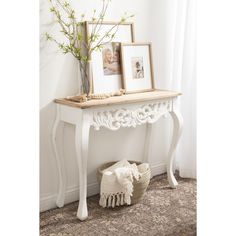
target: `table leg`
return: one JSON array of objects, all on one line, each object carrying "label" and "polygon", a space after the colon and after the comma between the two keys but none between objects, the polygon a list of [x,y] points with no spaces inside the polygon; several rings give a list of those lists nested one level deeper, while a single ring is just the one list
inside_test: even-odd
[{"label": "table leg", "polygon": [[177,111],[171,111],[170,114],[173,120],[173,134],[169,152],[168,151],[167,164],[167,171],[168,179],[169,183],[172,188],[175,188],[178,184],[174,176],[173,171],[173,166],[174,152],[178,143],[180,136],[182,132],[183,120],[182,115]]},{"label": "table leg", "polygon": [[144,154],[143,162],[149,163],[150,157],[149,159],[151,147],[150,143],[151,139],[152,128],[152,124],[148,123],[146,125],[146,134],[145,139]]},{"label": "table leg", "polygon": [[85,220],[88,216],[87,203],[87,198],[86,200],[87,194],[87,162],[88,154],[89,136],[90,128],[89,115],[85,114],[81,114],[81,122],[76,125],[75,142],[77,159],[79,170],[79,184],[80,194],[79,205],[77,213],[77,217],[81,220]]},{"label": "table leg", "polygon": [[[59,180],[59,187],[58,194],[56,202],[56,205],[61,208],[62,207],[64,206],[65,195],[66,187],[66,172],[64,163],[64,159],[63,155],[60,155],[59,152],[56,142],[57,138],[56,137],[57,131],[60,123],[60,119],[59,106],[57,106],[57,110],[56,119],[53,126],[52,133],[52,141],[54,153],[56,160],[58,170]],[[62,123],[61,126],[62,131],[61,136],[61,144],[60,142],[61,151],[63,151],[63,139],[64,123]]]}]

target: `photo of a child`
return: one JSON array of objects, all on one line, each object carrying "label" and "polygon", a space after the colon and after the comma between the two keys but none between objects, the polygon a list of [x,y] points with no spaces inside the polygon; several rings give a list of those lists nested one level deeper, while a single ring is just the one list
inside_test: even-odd
[{"label": "photo of a child", "polygon": [[143,58],[141,57],[132,57],[131,60],[132,65],[133,79],[139,79],[144,78],[143,60]]},{"label": "photo of a child", "polygon": [[110,42],[112,43],[107,43],[103,48],[102,52],[103,60],[103,67],[104,75],[119,75],[121,74],[120,59],[120,43],[114,42]]}]

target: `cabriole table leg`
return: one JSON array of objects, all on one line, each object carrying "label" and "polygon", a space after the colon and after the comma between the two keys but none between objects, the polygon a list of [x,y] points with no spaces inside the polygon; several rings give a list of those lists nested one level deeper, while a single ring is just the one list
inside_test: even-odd
[{"label": "cabriole table leg", "polygon": [[76,125],[75,142],[77,159],[79,170],[79,184],[80,194],[79,205],[77,213],[77,217],[81,220],[85,220],[88,216],[87,201],[86,196],[87,198],[87,161],[88,155],[89,135],[90,129],[89,116],[85,114],[82,114],[81,121]]},{"label": "cabriole table leg", "polygon": [[177,111],[171,111],[170,114],[173,120],[173,134],[171,143],[170,148],[168,153],[167,162],[167,171],[168,179],[169,183],[172,188],[176,188],[176,187],[178,184],[174,176],[173,171],[173,165],[174,153],[180,137],[182,132],[183,123],[183,119],[181,114]]},{"label": "cabriole table leg", "polygon": [[[59,187],[58,194],[56,202],[56,205],[61,208],[62,207],[64,206],[65,195],[66,187],[66,173],[65,169],[63,153],[59,153],[59,152],[56,141],[57,138],[56,137],[57,132],[60,122],[60,108],[58,104],[57,106],[57,110],[56,119],[53,126],[52,133],[52,141],[54,154],[56,158],[57,168],[58,168],[59,182]],[[60,141],[61,141],[60,145],[61,147],[61,151],[63,151],[63,139],[64,123],[61,123],[61,127],[62,131]]]}]

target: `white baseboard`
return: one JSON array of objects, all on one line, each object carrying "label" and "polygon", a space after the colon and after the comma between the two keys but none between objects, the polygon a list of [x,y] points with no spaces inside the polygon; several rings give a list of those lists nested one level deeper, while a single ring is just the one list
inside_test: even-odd
[{"label": "white baseboard", "polygon": [[[56,203],[57,194],[51,194],[53,195],[44,196],[40,198],[40,212],[43,212],[50,209],[57,208]],[[67,189],[65,197],[65,204],[80,200],[79,199],[79,187],[77,186],[75,186],[68,189]],[[152,177],[156,175],[162,174],[166,172],[166,164],[155,164],[151,166],[151,171]],[[96,182],[88,184],[87,191],[87,195],[90,196],[94,195],[99,193],[99,186],[98,182]]]},{"label": "white baseboard", "polygon": [[196,179],[197,175],[196,177],[196,170],[190,169],[180,169],[179,175],[181,176],[179,177],[186,178],[191,178]]},{"label": "white baseboard", "polygon": [[151,175],[152,177],[158,175],[165,173],[167,171],[166,166],[166,164],[164,163],[162,164],[156,164],[151,166]]},{"label": "white baseboard", "polygon": [[[57,194],[53,194],[53,195],[44,196],[40,198],[40,212],[43,212],[50,209],[57,208],[56,204]],[[79,187],[77,186],[73,187],[68,188],[65,195],[65,204],[80,200],[79,199]],[[92,196],[98,193],[99,193],[99,184],[96,182],[88,184],[87,188],[87,192],[88,196]]]}]

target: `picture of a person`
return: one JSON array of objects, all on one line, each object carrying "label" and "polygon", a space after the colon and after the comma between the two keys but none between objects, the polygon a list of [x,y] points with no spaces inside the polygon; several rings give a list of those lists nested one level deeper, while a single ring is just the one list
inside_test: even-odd
[{"label": "picture of a person", "polygon": [[113,68],[117,74],[120,74],[120,45],[116,43],[113,43],[113,59],[112,64]]},{"label": "picture of a person", "polygon": [[102,52],[103,56],[103,65],[104,75],[117,75],[121,74],[120,69],[120,62],[119,49],[119,45],[116,44],[118,43],[109,43],[109,44],[105,46]]},{"label": "picture of a person", "polygon": [[133,78],[136,79],[144,78],[143,60],[140,56],[139,58],[132,58],[132,62],[133,74]]}]

